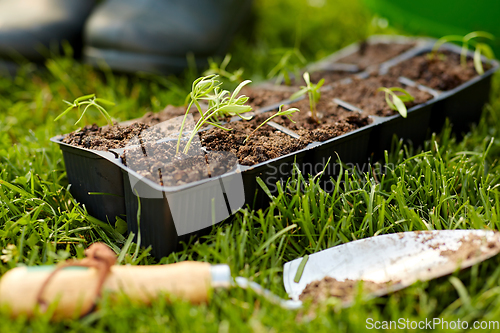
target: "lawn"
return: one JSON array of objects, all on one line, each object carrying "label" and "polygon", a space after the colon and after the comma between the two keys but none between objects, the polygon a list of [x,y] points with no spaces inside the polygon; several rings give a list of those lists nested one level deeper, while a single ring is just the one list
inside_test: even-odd
[{"label": "lawn", "polygon": [[[372,170],[347,169],[333,184],[337,185],[330,194],[323,191],[314,175],[296,175],[272,201],[267,210],[253,210],[250,205],[222,224],[215,226],[209,235],[185,244],[183,250],[161,259],[152,258],[144,247],[136,251],[137,245],[125,246],[127,235],[120,222],[95,220],[70,195],[61,150],[48,139],[55,135],[76,130],[77,113],[52,121],[65,108],[62,101],[93,93],[117,103],[109,112],[118,121],[134,118],[148,111],[159,111],[169,104],[182,105],[193,80],[201,74],[192,69],[179,77],[159,77],[148,75],[127,76],[114,74],[103,68],[97,71],[74,60],[68,48],[65,55],[53,55],[41,69],[29,64],[23,65],[15,79],[0,78],[0,249],[11,245],[0,261],[0,275],[20,265],[49,265],[74,257],[82,258],[84,249],[94,242],[105,242],[123,257],[121,264],[139,265],[172,263],[187,260],[229,264],[234,276],[248,277],[282,297],[286,297],[282,281],[282,266],[289,260],[343,243],[380,234],[417,230],[485,228],[500,229],[500,167],[497,162],[500,155],[500,85],[495,76],[490,104],[485,108],[480,123],[458,138],[451,134],[451,125],[446,125],[440,133],[434,133],[422,147],[407,146],[395,140],[392,148],[381,161],[373,161]],[[195,306],[180,300],[155,302],[150,306],[135,304],[123,298],[114,301],[105,296],[97,311],[80,320],[51,323],[45,315],[29,321],[24,318],[10,319],[5,312],[0,312],[0,332],[30,331],[147,332],[184,330],[193,332],[300,331],[356,332],[366,330],[366,319],[423,321],[438,317],[448,321],[491,321],[500,318],[500,256],[468,269],[433,281],[419,283],[388,296],[367,301],[358,300],[352,307],[343,309],[333,300],[319,307],[296,311],[285,310],[249,290],[235,289],[214,291],[209,304]],[[228,69],[244,68],[244,77],[257,81],[264,79],[287,49],[298,46],[308,61],[314,61],[346,45],[375,33],[395,33],[354,1],[258,0],[255,4],[254,24],[238,35],[230,51],[233,57]],[[97,112],[91,111],[84,119],[86,123],[106,123]],[[375,175],[383,164],[384,173]]]}]

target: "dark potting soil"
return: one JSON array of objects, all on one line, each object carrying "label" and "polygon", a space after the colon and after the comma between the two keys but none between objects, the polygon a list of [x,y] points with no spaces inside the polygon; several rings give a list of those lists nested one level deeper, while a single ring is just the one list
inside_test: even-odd
[{"label": "dark potting soil", "polygon": [[295,139],[275,129],[267,124],[263,126],[248,138],[247,143],[243,143],[247,136],[265,120],[271,115],[266,113],[255,117],[249,121],[241,121],[233,122],[227,126],[233,130],[225,131],[217,128],[213,128],[201,133],[200,133],[202,145],[212,151],[223,151],[230,152],[236,155],[240,164],[245,165],[253,165],[275,158],[291,153],[304,148],[312,141],[306,138]]},{"label": "dark potting soil", "polygon": [[[116,124],[110,128],[108,126],[100,127],[95,124],[88,126],[66,135],[62,141],[72,145],[84,148],[105,151],[112,149],[123,148],[127,146],[139,144],[141,140],[148,141],[170,138],[176,138],[184,116],[186,107],[169,105],[163,110],[159,112],[148,112],[143,117]],[[200,118],[199,114],[196,108],[192,108],[190,114],[193,115],[193,120],[186,121],[185,126],[186,131],[194,127],[195,122]]]},{"label": "dark potting soil", "polygon": [[[345,71],[331,70],[321,70],[319,71],[310,72],[310,79],[311,83],[316,84],[322,79],[324,79],[324,86],[343,79],[350,77],[357,73]],[[305,86],[306,84],[302,76],[301,75],[300,80],[291,79],[291,86]]]},{"label": "dark potting soil", "polygon": [[299,89],[296,87],[284,86],[280,86],[268,84],[257,87],[246,87],[241,90],[241,95],[246,95],[249,99],[247,104],[252,106],[253,110],[257,110],[264,107],[276,104],[289,98],[292,94]]},{"label": "dark potting soil", "polygon": [[194,142],[190,147],[187,154],[182,153],[184,146],[184,142],[180,147],[181,153],[176,154],[177,141],[169,141],[160,143],[148,142],[132,148],[127,148],[121,156],[124,164],[131,169],[135,171],[140,175],[154,182],[163,186],[176,186],[185,184],[204,179],[221,175],[235,168],[237,163],[236,156],[225,152],[210,152],[206,153],[202,151],[199,142]]},{"label": "dark potting soil", "polygon": [[[415,101],[404,103],[408,109],[414,106],[425,102],[434,96],[426,92],[422,91],[415,87],[406,86],[400,83],[397,77],[381,76],[373,76],[366,79],[361,79],[353,78],[351,83],[346,84],[338,83],[333,86],[332,94],[337,98],[346,102],[362,110],[366,115],[386,116],[390,116],[398,113],[388,106],[385,99],[385,93],[381,91],[377,91],[381,86],[386,88],[397,87],[403,88],[414,97]],[[397,92],[395,94],[401,94]]]},{"label": "dark potting soil", "polygon": [[[466,66],[462,66],[460,59],[460,55],[453,52],[443,51],[434,56],[429,53],[419,55],[400,63],[389,69],[389,75],[397,77],[404,76],[421,84],[437,90],[445,91],[450,90],[464,83],[478,75],[474,67],[473,59],[468,56]],[[484,70],[488,69],[492,66],[483,63]]]},{"label": "dark potting soil", "polygon": [[[327,85],[340,80],[350,77],[356,73],[344,71],[317,71],[315,72],[310,73],[310,78],[311,82],[316,84],[317,83],[322,79],[324,79],[324,85]],[[300,85],[305,85],[305,83],[302,78],[302,81]]]},{"label": "dark potting soil", "polygon": [[375,292],[379,290],[385,289],[391,285],[390,283],[377,283],[370,281],[353,280],[347,279],[344,281],[339,281],[330,277],[326,277],[321,280],[314,281],[308,284],[299,297],[299,299],[303,301],[312,300],[312,304],[323,303],[330,297],[339,298],[340,300],[345,302],[352,301],[359,291],[358,287],[360,282],[363,283],[362,287],[363,293],[367,294]]},{"label": "dark potting soil", "polygon": [[95,124],[86,126],[79,130],[68,134],[63,138],[62,142],[79,147],[103,151],[114,148],[122,148],[129,144],[130,140],[141,134],[141,132],[150,127],[149,125],[142,123],[134,123],[128,126],[116,125],[109,127],[100,127]]},{"label": "dark potting soil", "polygon": [[311,118],[309,101],[307,98],[284,106],[283,109],[285,110],[291,107],[295,107],[302,111],[293,113],[291,117],[295,123],[291,122],[286,116],[275,117],[273,121],[294,131],[312,141],[317,141],[321,142],[351,131],[358,128],[365,126],[372,122],[372,119],[365,115],[344,109],[332,101],[335,96],[331,90],[327,90],[322,92],[320,100],[317,105],[317,113],[320,118],[319,123]]},{"label": "dark potting soil", "polygon": [[[128,146],[138,145],[144,142],[151,142],[166,138],[175,139],[178,137],[178,131],[182,122],[182,118],[177,118],[170,121],[157,124],[153,126],[139,122],[134,122],[128,125],[115,124],[111,127],[106,126],[100,127],[95,124],[83,128],[77,131],[71,133],[65,136],[62,141],[69,144],[80,147],[89,149],[105,151],[112,149],[124,148]],[[186,122],[184,136],[188,135],[188,131],[195,127],[193,122]]]},{"label": "dark potting soil", "polygon": [[[136,121],[151,125],[155,125],[173,118],[178,117],[184,116],[186,112],[186,106],[178,106],[168,105],[166,108],[159,112],[148,112],[142,117],[136,120]],[[196,108],[192,108],[190,112],[193,116],[195,122],[199,119],[199,114]]]},{"label": "dark potting soil", "polygon": [[407,44],[389,43],[378,43],[370,44],[366,42],[362,42],[358,51],[354,53],[337,60],[336,62],[341,63],[353,64],[358,66],[362,70],[372,65],[380,64],[412,48],[416,44],[412,43]]}]

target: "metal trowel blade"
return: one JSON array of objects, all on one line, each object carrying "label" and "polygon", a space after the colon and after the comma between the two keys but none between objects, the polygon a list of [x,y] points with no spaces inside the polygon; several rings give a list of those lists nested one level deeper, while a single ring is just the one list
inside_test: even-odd
[{"label": "metal trowel blade", "polygon": [[447,275],[459,269],[468,267],[494,256],[500,252],[500,233],[486,230],[441,230],[433,231],[408,232],[376,236],[347,243],[310,255],[305,265],[300,280],[297,271],[303,259],[299,258],[285,264],[283,277],[285,289],[290,297],[296,302],[308,283],[328,277],[334,278],[338,281],[353,280],[360,280],[386,284],[387,287],[373,293],[374,296],[380,296],[406,287],[419,280],[424,281]]}]

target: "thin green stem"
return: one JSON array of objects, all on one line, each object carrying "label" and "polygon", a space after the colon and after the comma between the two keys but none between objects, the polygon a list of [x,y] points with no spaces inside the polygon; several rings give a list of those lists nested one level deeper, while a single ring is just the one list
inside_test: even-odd
[{"label": "thin green stem", "polygon": [[282,116],[283,115],[288,117],[290,121],[294,123],[296,122],[291,119],[290,115],[295,112],[299,112],[300,110],[296,108],[292,108],[282,111],[283,103],[279,108],[278,112],[268,118],[263,122],[248,135],[245,139],[243,143],[245,144],[246,142],[249,138],[251,136],[260,128],[273,119],[278,116]]},{"label": "thin green stem", "polygon": [[192,99],[186,110],[185,115],[181,124],[181,127],[179,133],[178,140],[176,148],[176,155],[179,151],[181,138],[182,138],[182,135],[187,117],[188,114],[193,102],[193,99]]}]

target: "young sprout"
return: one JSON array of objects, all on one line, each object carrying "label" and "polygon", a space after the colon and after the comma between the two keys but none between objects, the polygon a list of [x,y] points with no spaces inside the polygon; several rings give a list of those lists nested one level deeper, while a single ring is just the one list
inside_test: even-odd
[{"label": "young sprout", "polygon": [[231,82],[241,82],[244,69],[240,68],[234,72],[230,72],[226,70],[226,66],[227,67],[231,59],[231,55],[227,54],[224,58],[220,65],[220,66],[211,58],[209,58],[209,69],[202,74],[207,76],[212,74],[216,74],[222,77],[226,78]]},{"label": "young sprout", "polygon": [[473,41],[474,38],[483,37],[491,40],[495,39],[493,35],[487,32],[480,31],[476,31],[468,34],[464,36],[456,35],[450,35],[442,37],[436,41],[432,49],[431,56],[432,57],[444,43],[449,42],[455,41],[462,42],[461,57],[461,62],[462,66],[466,66],[466,58],[468,50],[469,44],[473,44],[475,46],[474,59],[474,65],[476,70],[481,76],[484,72],[481,59],[481,51],[487,58],[493,58],[494,56],[493,52],[490,46],[486,44]]},{"label": "young sprout", "polygon": [[[252,118],[242,115],[252,110],[251,106],[245,104],[249,99],[244,95],[237,97],[243,87],[252,81],[246,80],[239,84],[232,94],[228,91],[220,88],[221,83],[217,79],[219,75],[210,75],[198,79],[193,82],[192,91],[188,96],[190,102],[186,111],[181,127],[178,139],[176,151],[178,153],[186,119],[192,105],[195,105],[201,117],[195,125],[186,145],[182,151],[187,154],[192,141],[204,124],[208,124],[227,131],[232,130],[217,123],[228,116],[238,116],[246,121]],[[208,102],[208,107],[206,111],[202,109],[200,103],[202,101]]]},{"label": "young sprout", "polygon": [[[386,101],[390,108],[394,110],[399,112],[403,118],[407,118],[407,111],[406,107],[404,103],[414,101],[414,97],[412,95],[402,88],[396,87],[387,88],[385,87],[381,87],[376,91],[381,91],[385,92],[385,97]],[[397,91],[403,93],[403,95],[397,95],[395,92]],[[392,102],[391,100],[392,97]]]},{"label": "young sprout", "polygon": [[186,100],[190,100],[187,108],[185,114],[183,121],[182,121],[177,144],[176,151],[178,153],[181,139],[187,117],[192,106],[195,105],[199,113],[203,116],[203,111],[200,104],[200,101],[214,91],[215,87],[220,86],[220,82],[216,80],[217,75],[214,74],[203,77],[201,77],[195,80],[192,85],[192,89],[188,96]]},{"label": "young sprout", "polygon": [[320,89],[323,84],[325,80],[321,79],[317,84],[312,84],[310,80],[310,76],[308,72],[305,72],[303,75],[304,81],[306,82],[306,86],[301,86],[301,89],[295,93],[290,97],[291,100],[295,99],[303,95],[308,94],[311,114],[311,118],[315,121],[319,123],[319,118],[317,117],[317,113],[316,106],[319,101],[321,96]]},{"label": "young sprout", "polygon": [[291,85],[290,72],[298,73],[300,68],[306,63],[306,60],[297,47],[290,49],[278,49],[274,50],[274,53],[283,54],[279,61],[277,65],[268,73],[268,78],[276,77],[276,84],[279,84],[284,79],[285,84],[289,86]]},{"label": "young sprout", "polygon": [[476,47],[474,53],[473,62],[474,60],[474,66],[478,74],[480,75],[484,74],[484,71],[482,63],[481,54],[482,52],[487,58],[491,59],[495,57],[493,51],[490,46],[484,43],[476,43]]},{"label": "young sprout", "polygon": [[[63,101],[70,106],[53,120],[55,121],[59,120],[63,116],[72,110],[72,109],[77,108],[81,115],[79,119],[75,123],[75,125],[79,123],[82,119],[87,110],[91,107],[95,108],[103,115],[107,122],[109,126],[113,126],[113,122],[110,116],[103,106],[102,107],[99,103],[110,106],[116,105],[112,102],[108,101],[104,99],[98,98],[93,94],[89,95],[85,95],[75,99],[73,103],[63,100]],[[82,113],[81,110],[81,106],[85,106]]]},{"label": "young sprout", "polygon": [[291,122],[295,123],[296,122],[292,120],[291,115],[292,114],[296,112],[300,112],[300,110],[296,108],[291,108],[286,110],[282,110],[283,104],[279,106],[279,108],[278,112],[268,118],[263,122],[249,134],[246,138],[243,143],[246,143],[250,136],[252,136],[257,130],[277,116],[286,116]]}]

